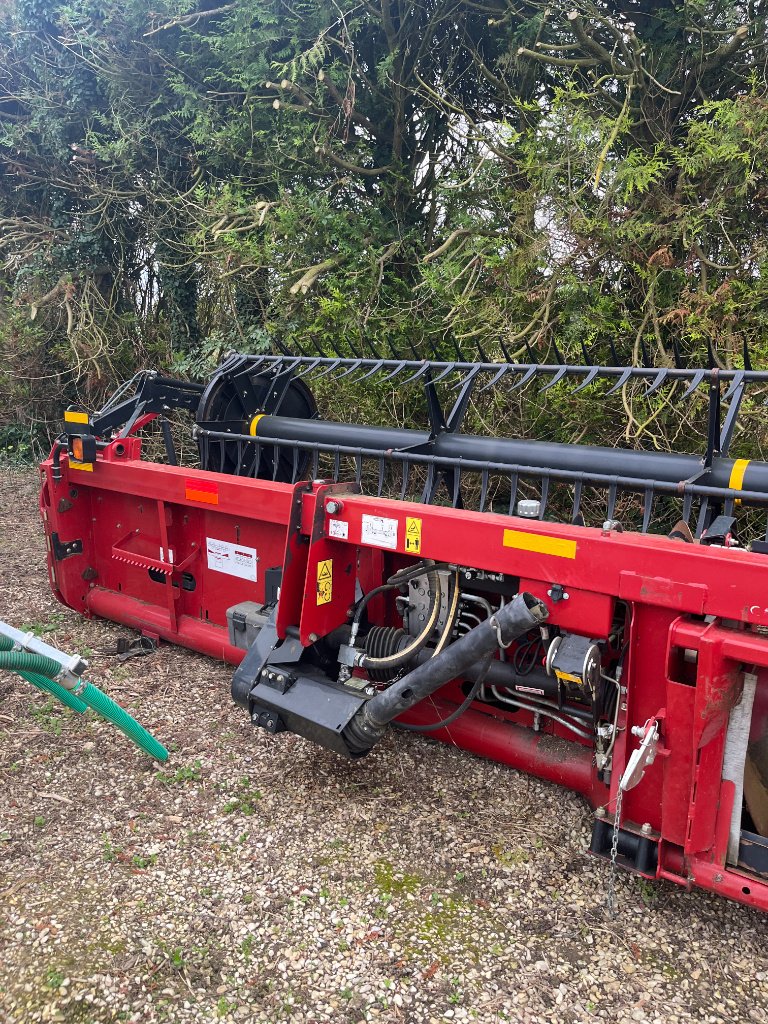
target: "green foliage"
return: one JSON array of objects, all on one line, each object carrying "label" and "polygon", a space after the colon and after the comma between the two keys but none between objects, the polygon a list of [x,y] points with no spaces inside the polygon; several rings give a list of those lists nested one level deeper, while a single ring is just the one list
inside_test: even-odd
[{"label": "green foliage", "polygon": [[250,0],[200,9],[189,0],[94,5],[92,0],[8,0],[0,15],[0,457],[26,458],[70,402],[92,405],[138,366],[157,365],[181,374],[205,375],[225,352],[285,348],[321,353],[549,358],[554,344],[568,357],[621,358],[670,363],[675,346],[695,363],[712,345],[723,365],[738,364],[745,341],[756,364],[765,359],[768,96],[759,73],[767,52],[764,5],[747,2],[633,5],[631,22],[606,0],[590,4],[525,0],[497,11],[445,1],[361,5]]}]

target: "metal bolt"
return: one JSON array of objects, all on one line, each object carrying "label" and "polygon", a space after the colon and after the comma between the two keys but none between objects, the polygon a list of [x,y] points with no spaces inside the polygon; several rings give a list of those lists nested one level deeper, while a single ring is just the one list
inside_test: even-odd
[{"label": "metal bolt", "polygon": [[334,515],[340,513],[343,509],[343,504],[340,500],[332,499],[327,501],[325,507],[327,514]]},{"label": "metal bolt", "polygon": [[317,634],[313,632],[311,633],[310,633],[308,638],[311,643],[315,643],[319,640],[318,634]]},{"label": "metal bolt", "polygon": [[284,677],[282,674],[278,674],[277,677],[277,682],[281,684],[284,682]]},{"label": "metal bolt", "polygon": [[644,822],[641,827],[641,830],[644,835],[650,834],[652,830],[651,826],[649,822]]},{"label": "metal bolt", "polygon": [[598,806],[595,811],[595,816],[598,818],[604,818],[606,814],[606,808],[603,806]]}]

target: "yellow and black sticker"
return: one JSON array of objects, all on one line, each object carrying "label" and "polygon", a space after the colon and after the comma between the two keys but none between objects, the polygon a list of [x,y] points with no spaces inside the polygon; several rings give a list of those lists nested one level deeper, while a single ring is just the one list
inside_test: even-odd
[{"label": "yellow and black sticker", "polygon": [[504,529],[503,546],[521,550],[571,559],[575,559],[577,545],[576,541],[510,529]]},{"label": "yellow and black sticker", "polygon": [[317,605],[320,606],[331,602],[332,598],[333,566],[332,559],[328,559],[319,562],[317,566]]},{"label": "yellow and black sticker", "polygon": [[421,518],[406,517],[405,546],[407,552],[415,554],[419,554],[421,550],[422,520]]}]

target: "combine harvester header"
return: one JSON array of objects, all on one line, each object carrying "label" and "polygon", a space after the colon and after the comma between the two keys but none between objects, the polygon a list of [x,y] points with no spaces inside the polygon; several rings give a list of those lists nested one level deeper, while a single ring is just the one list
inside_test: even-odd
[{"label": "combine harvester header", "polygon": [[[768,463],[729,456],[742,402],[768,384],[768,372],[741,370],[478,363],[236,354],[224,360],[207,387],[143,372],[96,414],[66,413],[66,430],[42,467],[41,506],[48,538],[51,585],[60,601],[88,616],[101,616],[234,664],[232,695],[256,725],[274,733],[291,730],[347,758],[366,755],[393,722],[581,792],[596,810],[590,851],[638,873],[708,889],[768,911]],[[675,394],[706,414],[700,454],[620,449],[463,432],[468,415],[483,394],[506,406],[536,388],[534,409],[570,409],[573,395],[601,404],[627,389],[660,402]],[[383,396],[387,381],[423,413],[424,429],[348,423],[319,416],[314,392],[348,412],[343,389],[366,381]],[[195,465],[178,465],[176,430],[168,417],[180,409],[194,418]]]}]

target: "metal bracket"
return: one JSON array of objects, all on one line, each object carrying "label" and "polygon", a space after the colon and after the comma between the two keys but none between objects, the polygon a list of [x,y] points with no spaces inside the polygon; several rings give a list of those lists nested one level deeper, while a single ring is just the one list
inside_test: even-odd
[{"label": "metal bracket", "polygon": [[62,561],[72,556],[81,554],[83,550],[83,543],[81,539],[74,540],[69,542],[62,542],[57,532],[52,532],[50,537],[52,550],[54,557],[57,561]]}]

